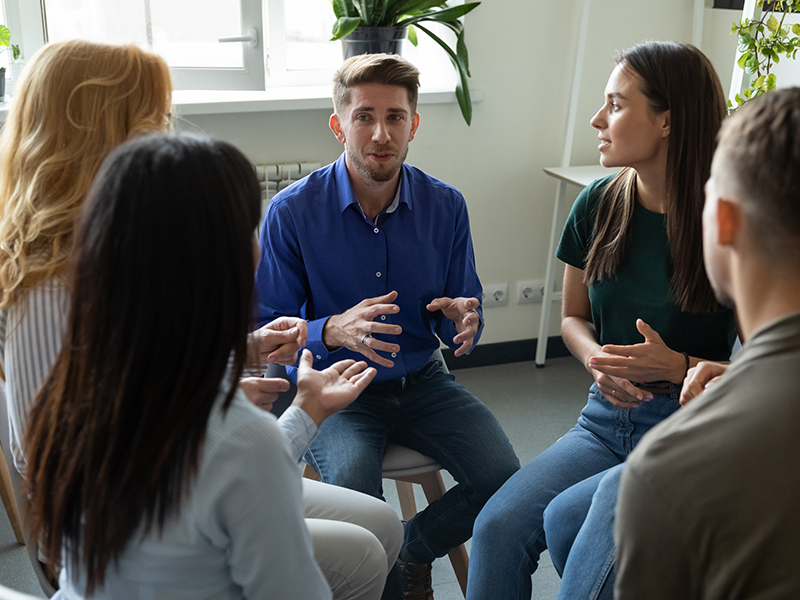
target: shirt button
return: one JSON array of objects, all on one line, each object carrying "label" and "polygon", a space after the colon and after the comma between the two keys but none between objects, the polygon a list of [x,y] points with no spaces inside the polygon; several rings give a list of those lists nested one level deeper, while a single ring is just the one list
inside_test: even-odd
[{"label": "shirt button", "polygon": [[374,227],[374,233],[378,234],[380,230],[376,227],[375,229]]},{"label": "shirt button", "polygon": [[381,315],[381,317],[380,317],[382,321],[385,321],[386,319],[386,315]]},{"label": "shirt button", "polygon": [[316,355],[316,359],[321,360],[322,356],[321,358],[321,355]]},{"label": "shirt button", "polygon": [[381,272],[377,272],[376,275],[376,277],[381,277]]},{"label": "shirt button", "polygon": [[396,357],[396,353],[393,352],[391,355],[392,358],[395,358]]}]

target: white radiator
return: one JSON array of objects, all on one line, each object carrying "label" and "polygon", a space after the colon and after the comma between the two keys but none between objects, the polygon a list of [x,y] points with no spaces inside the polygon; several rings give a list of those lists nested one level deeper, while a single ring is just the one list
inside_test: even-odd
[{"label": "white radiator", "polygon": [[301,179],[322,166],[320,163],[285,163],[281,164],[256,165],[255,169],[262,191],[262,212],[265,210],[273,196],[278,192],[298,180]]}]

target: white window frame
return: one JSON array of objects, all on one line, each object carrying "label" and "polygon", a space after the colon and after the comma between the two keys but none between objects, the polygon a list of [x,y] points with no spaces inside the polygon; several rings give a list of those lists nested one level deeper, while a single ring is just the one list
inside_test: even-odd
[{"label": "white window frame", "polygon": [[[262,0],[239,0],[241,4],[242,18],[242,31],[220,32],[220,37],[233,37],[246,36],[254,29],[258,43],[254,46],[246,42],[233,42],[242,44],[243,48],[244,65],[242,69],[200,68],[171,68],[175,90],[265,90],[265,81]],[[43,3],[39,0],[3,0],[9,28],[12,32],[12,39],[21,46],[23,60],[31,58],[46,42],[46,16]]]},{"label": "white window frame", "polygon": [[[292,0],[242,0],[243,18],[259,32],[259,48],[263,57],[246,62],[244,70],[255,83],[243,85],[223,76],[222,69],[172,69],[176,92],[175,101],[182,106],[186,104],[187,114],[211,114],[225,112],[248,112],[264,110],[288,110],[326,107],[330,102],[330,85],[334,69],[321,69],[292,72],[286,70],[286,52],[283,2]],[[0,0],[4,3],[7,25],[12,31],[13,41],[21,46],[23,62],[32,56],[45,44],[46,18],[40,0]],[[430,73],[422,69],[420,103],[455,102],[454,83],[445,80],[437,73]],[[11,78],[7,82],[7,93],[13,95],[14,85],[21,69],[21,65],[12,65]],[[404,56],[416,64],[417,50],[410,43],[404,43]],[[473,102],[480,101],[483,94],[473,91]],[[201,70],[211,82],[198,79]],[[220,32],[220,36],[227,35],[235,36],[238,32]],[[339,43],[333,43],[336,52],[340,52]],[[442,52],[442,60],[447,60]]]}]

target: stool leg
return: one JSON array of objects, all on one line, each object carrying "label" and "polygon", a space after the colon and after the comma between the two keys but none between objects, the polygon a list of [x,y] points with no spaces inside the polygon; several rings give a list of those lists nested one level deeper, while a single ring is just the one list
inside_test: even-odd
[{"label": "stool leg", "polygon": [[448,556],[463,594],[466,599],[468,575],[469,558],[465,547],[463,544],[451,549],[448,553]]},{"label": "stool leg", "polygon": [[403,518],[403,520],[408,521],[412,519],[416,515],[417,511],[416,506],[413,489],[413,485],[408,481],[395,480],[399,501]]},{"label": "stool leg", "polygon": [[[463,544],[451,549],[448,553],[455,574],[464,595],[466,598],[469,558],[465,547]],[[428,500],[429,504],[442,497],[446,491],[441,475],[440,471],[436,471],[419,477],[419,481]]]},{"label": "stool leg", "polygon": [[1,450],[0,451],[0,496],[6,511],[17,542],[22,545],[25,545],[19,514],[19,512],[10,475],[7,464]]},{"label": "stool leg", "polygon": [[307,462],[304,466],[303,475],[304,478],[317,481],[321,481],[320,477],[314,469]]}]

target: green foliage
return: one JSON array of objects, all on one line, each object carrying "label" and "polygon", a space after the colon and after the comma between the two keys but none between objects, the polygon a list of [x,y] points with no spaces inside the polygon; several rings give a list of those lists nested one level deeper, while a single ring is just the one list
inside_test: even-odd
[{"label": "green foliage", "polygon": [[9,29],[4,25],[0,25],[0,46],[10,47],[12,54],[13,60],[19,60],[21,52],[19,46],[15,44],[10,44],[11,34]]},{"label": "green foliage", "polygon": [[[735,96],[736,106],[728,99],[728,107],[731,112],[764,93],[774,90],[777,86],[777,77],[771,70],[773,64],[779,63],[781,58],[795,59],[800,45],[800,24],[784,25],[785,15],[790,12],[800,12],[800,0],[776,0],[772,5],[770,10],[765,10],[759,20],[745,19],[738,23],[733,22],[732,33],[738,35],[738,44],[741,54],[737,65],[746,72],[754,76],[748,89]],[[757,5],[762,8],[766,0],[757,0]]]},{"label": "green foliage", "polygon": [[[429,35],[448,55],[459,77],[456,89],[456,94],[462,114],[467,124],[471,123],[472,108],[468,85],[469,69],[468,53],[464,37],[464,28],[459,18],[476,8],[481,2],[470,2],[454,7],[447,7],[447,0],[330,0],[337,20],[334,25],[332,41],[341,39],[353,32],[357,27],[408,27],[408,40],[416,47],[418,29]],[[453,31],[456,36],[456,48],[452,48],[442,39],[420,24],[423,22],[438,22]]]}]

